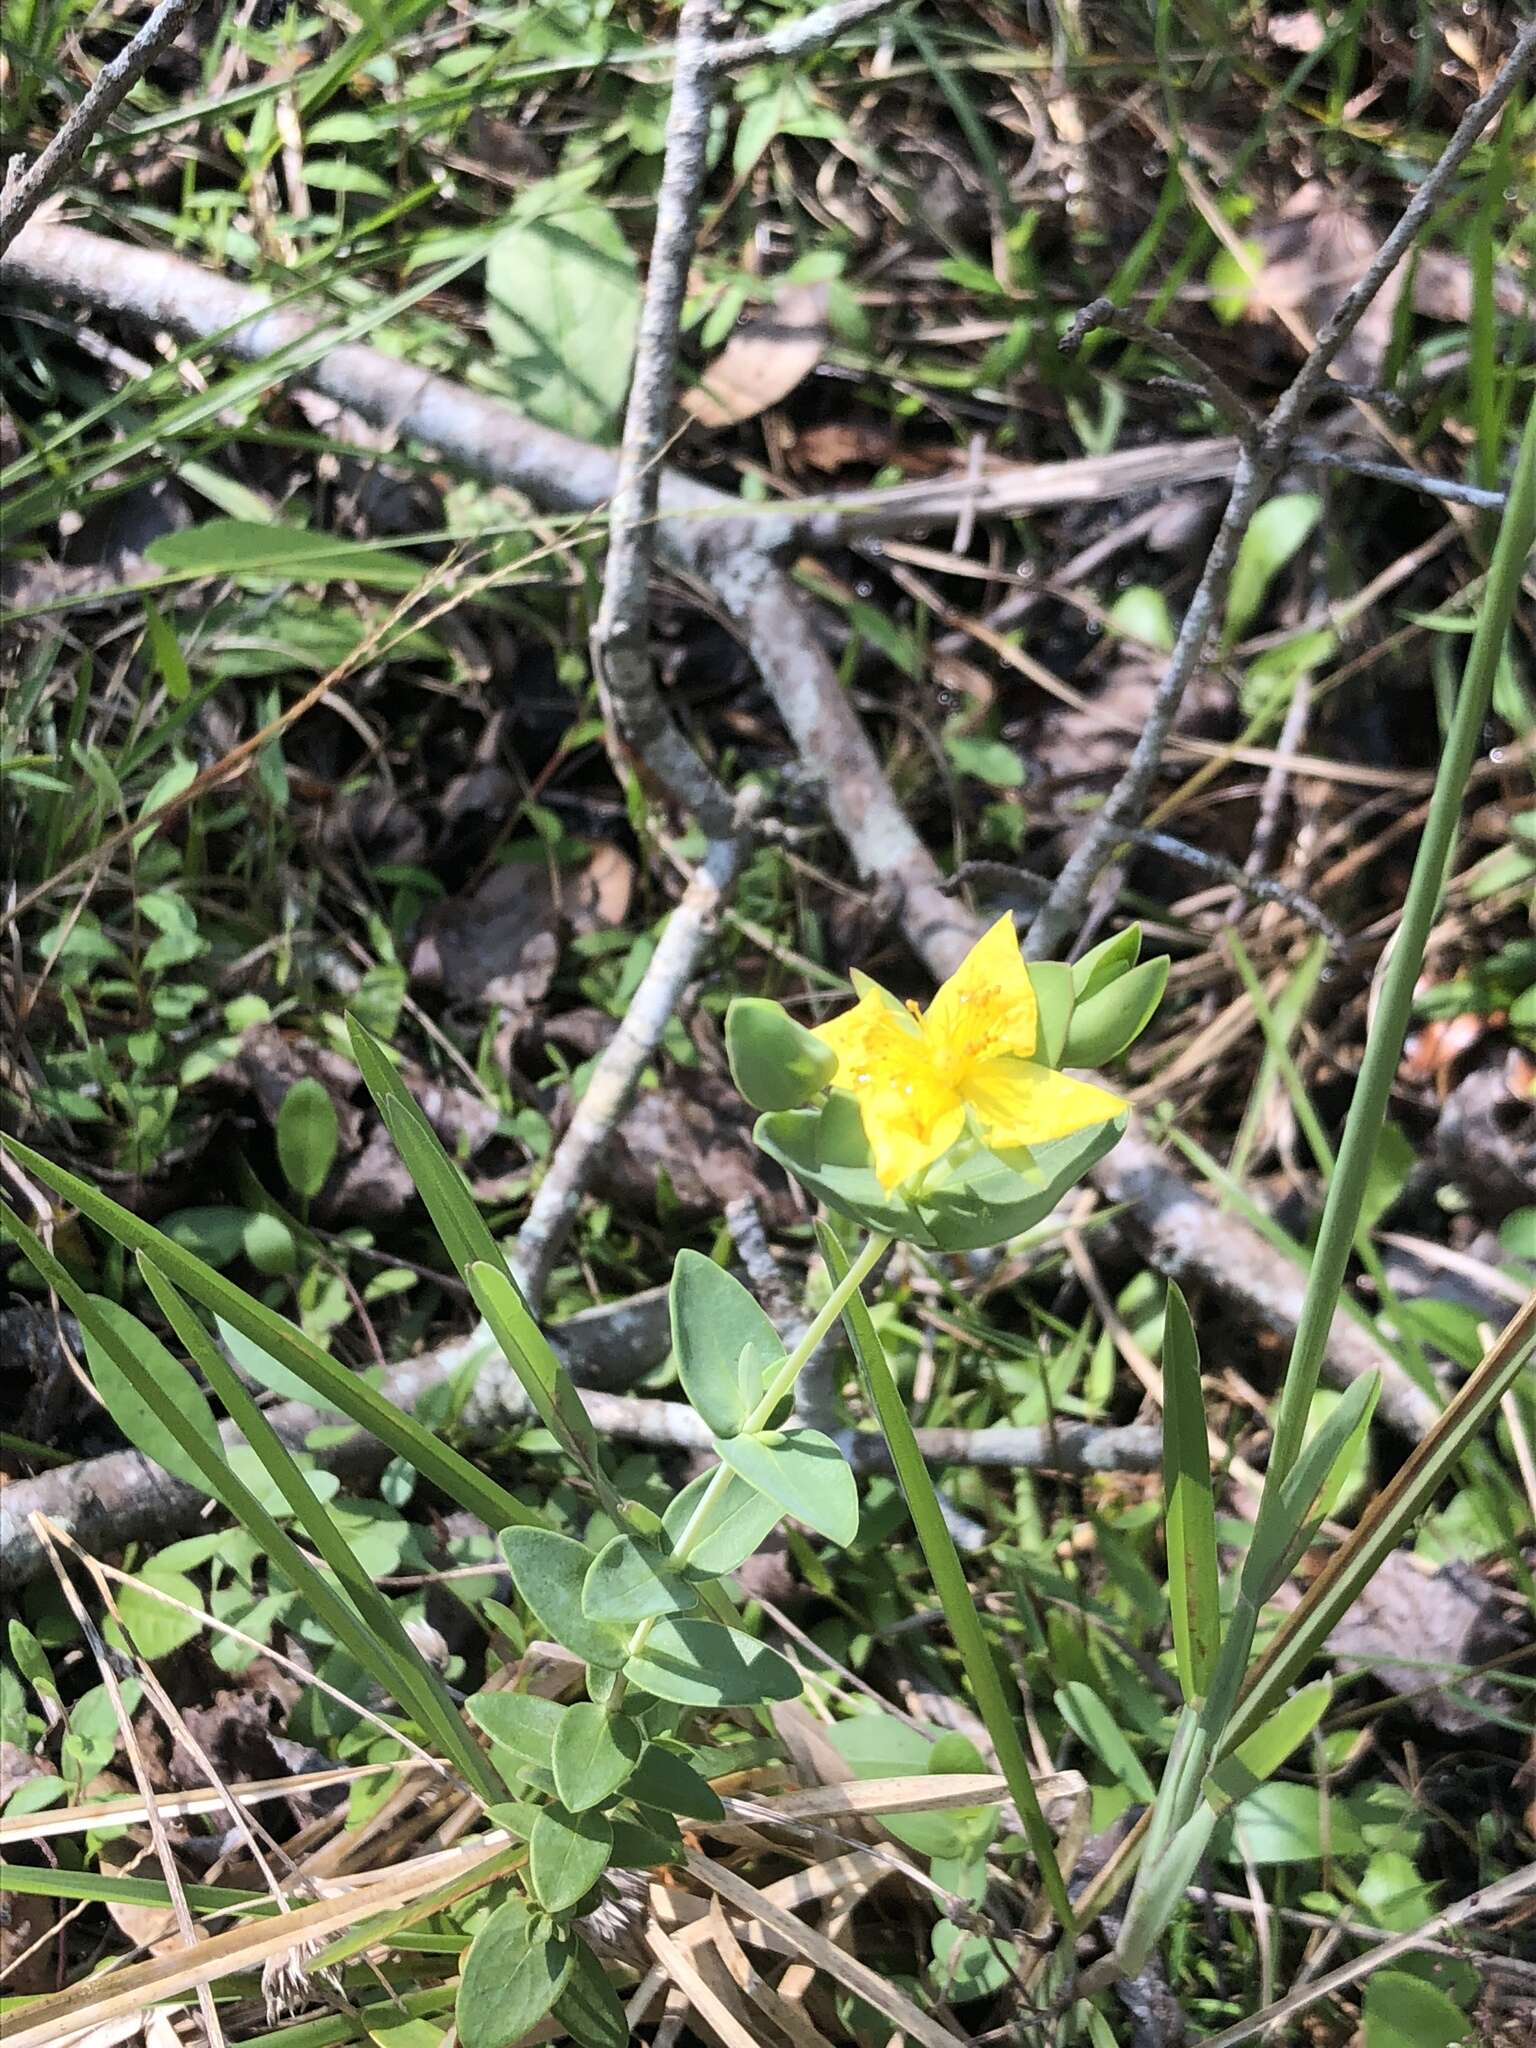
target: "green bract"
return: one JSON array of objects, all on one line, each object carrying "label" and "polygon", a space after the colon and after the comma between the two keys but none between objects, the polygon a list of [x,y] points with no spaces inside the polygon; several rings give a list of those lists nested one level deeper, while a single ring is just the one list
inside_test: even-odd
[{"label": "green bract", "polygon": [[1024,1152],[994,1153],[978,1148],[952,1165],[942,1161],[914,1197],[882,1189],[874,1173],[857,1105],[852,1095],[834,1089],[823,1109],[782,1112],[760,1117],[754,1130],[757,1143],[803,1186],[837,1212],[882,1235],[896,1237],[927,1250],[949,1253],[973,1251],[1002,1243],[1041,1221],[1092,1165],[1113,1147],[1126,1126],[1122,1117]]},{"label": "green bract", "polygon": [[735,1084],[745,1100],[759,1111],[781,1111],[802,1107],[829,1084],[838,1064],[836,1054],[810,1031],[788,1016],[779,1004],[763,998],[736,998],[728,1006],[725,1029],[728,1059]]},{"label": "green bract", "polygon": [[1063,1053],[1065,1065],[1097,1066],[1118,1057],[1145,1029],[1160,1002],[1167,981],[1169,960],[1161,955],[1134,968],[1087,997],[1078,999],[1069,1018]]}]

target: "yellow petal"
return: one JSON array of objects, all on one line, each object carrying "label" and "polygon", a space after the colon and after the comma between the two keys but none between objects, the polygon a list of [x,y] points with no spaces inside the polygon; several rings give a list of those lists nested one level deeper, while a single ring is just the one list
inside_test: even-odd
[{"label": "yellow petal", "polygon": [[858,1004],[815,1029],[814,1034],[836,1054],[839,1062],[835,1084],[855,1091],[886,1071],[924,1056],[922,1042],[915,1028],[909,1024],[903,1012],[875,985],[867,982]]},{"label": "yellow petal", "polygon": [[974,1110],[991,1147],[1034,1146],[1069,1136],[1122,1114],[1129,1105],[1110,1092],[1026,1060],[1004,1057],[983,1061],[965,1076],[960,1086],[965,1102]]},{"label": "yellow petal", "polygon": [[962,1070],[973,1063],[1005,1055],[1026,1060],[1035,1050],[1037,1031],[1037,1003],[1021,953],[1011,913],[1004,915],[983,935],[957,970],[941,987],[922,1019],[923,1033],[937,1063],[944,1065],[958,1082]]},{"label": "yellow petal", "polygon": [[950,1092],[946,1101],[938,1091],[927,1090],[921,1099],[904,1096],[895,1090],[884,1088],[860,1093],[858,1099],[863,1126],[870,1145],[875,1174],[883,1189],[892,1189],[941,1157],[962,1133],[965,1121],[965,1106]]}]

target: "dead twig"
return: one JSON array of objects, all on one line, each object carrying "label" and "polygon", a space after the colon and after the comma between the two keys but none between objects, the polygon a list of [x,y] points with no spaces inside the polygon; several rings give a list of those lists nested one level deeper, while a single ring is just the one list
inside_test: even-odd
[{"label": "dead twig", "polygon": [[840,37],[845,31],[891,9],[896,0],[835,0],[835,4],[823,6],[800,20],[758,36],[744,37],[713,45],[702,57],[702,68],[711,73],[721,73],[749,64],[802,57],[822,48]]},{"label": "dead twig", "polygon": [[1075,353],[1091,329],[1104,328],[1155,349],[1179,365],[1185,375],[1174,382],[1179,390],[1200,395],[1212,406],[1242,445],[1249,445],[1258,437],[1259,423],[1252,411],[1221,377],[1178,337],[1154,328],[1108,297],[1098,297],[1080,310],[1062,336],[1059,345],[1063,353]]},{"label": "dead twig", "polygon": [[[1050,896],[1032,921],[1025,944],[1032,957],[1049,956],[1079,925],[1097,877],[1125,839],[1125,828],[1140,823],[1170,730],[1224,601],[1244,534],[1296,441],[1302,421],[1327,385],[1330,367],[1375,296],[1441,202],[1458,167],[1484,129],[1496,118],[1536,59],[1536,25],[1526,27],[1490,89],[1469,108],[1444,151],[1363,273],[1317,334],[1313,348],[1255,439],[1241,448],[1221,524],[1125,772],[1063,868]],[[1068,353],[1081,342],[1085,328],[1075,325],[1060,344]]]},{"label": "dead twig", "polygon": [[1350,939],[1309,897],[1272,878],[1245,869],[1219,855],[1165,833],[1138,828],[1124,832],[1126,842],[1158,854],[1208,876],[1257,901],[1276,903],[1323,937],[1334,952],[1342,955],[1350,950]]},{"label": "dead twig", "polygon": [[679,325],[697,227],[715,75],[702,64],[715,0],[685,0],[679,26],[677,67],[668,117],[651,257],[636,341],[634,365],[609,513],[609,535],[601,601],[591,637],[594,668],[616,726],[663,788],[714,838],[734,836],[733,801],[668,714],[658,690],[650,656],[650,589],[662,459],[673,401]]},{"label": "dead twig", "polygon": [[537,1311],[554,1264],[573,1221],[593,1163],[630,1106],[642,1074],[697,967],[741,864],[743,850],[739,837],[715,841],[672,914],[614,1036],[603,1050],[531,1205],[516,1242],[516,1266],[525,1294]]},{"label": "dead twig", "polygon": [[[0,1578],[13,1587],[35,1578],[45,1562],[28,1518],[39,1511],[93,1554],[111,1554],[136,1541],[163,1541],[196,1525],[208,1505],[204,1491],[170,1475],[134,1450],[124,1450],[70,1464],[0,1489]],[[670,1343],[665,1289],[657,1289],[610,1308],[587,1311],[549,1330],[551,1341],[578,1385],[607,1388],[631,1386],[662,1361]],[[479,1359],[479,1368],[458,1425],[467,1442],[491,1440],[526,1411],[521,1385],[494,1346],[478,1333],[413,1357],[391,1369],[379,1389],[395,1404],[412,1413],[422,1398]],[[389,1459],[384,1445],[359,1429],[337,1442],[328,1437],[315,1455],[318,1464],[359,1485],[375,1479]],[[266,1411],[267,1420],[290,1449],[304,1449],[312,1432],[337,1420],[301,1402],[289,1400]],[[221,1431],[228,1448],[244,1441],[232,1422]]]},{"label": "dead twig", "polygon": [[48,146],[28,169],[22,170],[19,156],[11,160],[0,197],[0,254],[4,253],[39,207],[62,184],[81,159],[94,136],[101,130],[159,53],[171,43],[194,10],[195,0],[162,0],[143,27],[116,57],[101,69],[85,95]]},{"label": "dead twig", "polygon": [[706,65],[714,0],[686,0],[682,13],[652,248],[618,464],[609,509],[609,536],[600,606],[590,639],[594,669],[612,723],[668,795],[710,835],[710,847],[668,923],[618,1030],[599,1060],[518,1236],[517,1263],[525,1292],[536,1311],[555,1260],[574,1221],[592,1164],[621,1122],[685,987],[692,978],[743,860],[745,817],[662,703],[651,657],[651,587],[662,463],[674,395],[679,326],[696,235],[708,130],[718,74]]}]

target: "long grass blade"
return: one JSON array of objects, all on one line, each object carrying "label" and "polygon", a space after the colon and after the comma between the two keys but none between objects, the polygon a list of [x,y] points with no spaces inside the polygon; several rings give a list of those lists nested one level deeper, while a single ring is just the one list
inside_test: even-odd
[{"label": "long grass blade", "polygon": [[1186,1702],[1202,1698],[1208,1690],[1221,1637],[1220,1590],[1214,1502],[1196,1336],[1182,1292],[1171,1282],[1168,1287],[1163,1336],[1165,1533],[1169,1572],[1169,1594],[1177,1669]]},{"label": "long grass blade", "polygon": [[543,1519],[454,1449],[329,1356],[294,1327],[162,1233],[63,1168],[2,1133],[0,1144],[34,1176],[67,1200],[129,1252],[147,1254],[180,1290],[240,1331],[313,1390],[319,1407],[337,1410],[371,1432],[460,1505],[495,1529],[539,1522]]}]

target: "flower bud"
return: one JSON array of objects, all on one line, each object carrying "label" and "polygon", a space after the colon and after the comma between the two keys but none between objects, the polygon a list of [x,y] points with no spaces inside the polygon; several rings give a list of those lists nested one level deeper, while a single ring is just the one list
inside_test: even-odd
[{"label": "flower bud", "polygon": [[1139,958],[1142,935],[1140,924],[1133,922],[1097,945],[1075,962],[1072,969],[1076,999],[1080,1003],[1100,993],[1136,965]]},{"label": "flower bud", "polygon": [[735,998],[728,1007],[725,1028],[727,1053],[733,1081],[746,1101],[761,1112],[800,1109],[829,1085],[839,1065],[836,1053],[771,1000],[756,998]]},{"label": "flower bud", "polygon": [[1151,1019],[1162,996],[1170,969],[1167,956],[1158,956],[1135,966],[1075,1006],[1067,1034],[1062,1063],[1073,1066],[1097,1067],[1119,1056],[1142,1032]]}]

